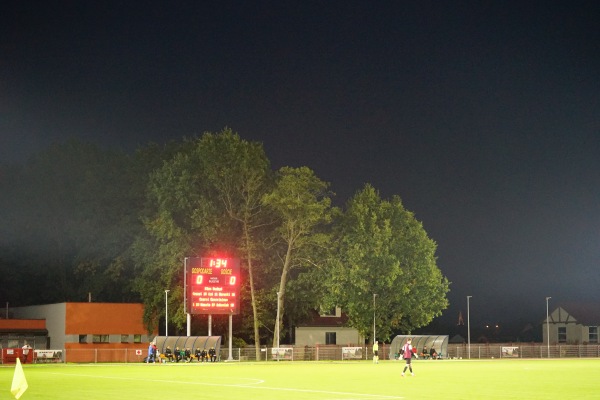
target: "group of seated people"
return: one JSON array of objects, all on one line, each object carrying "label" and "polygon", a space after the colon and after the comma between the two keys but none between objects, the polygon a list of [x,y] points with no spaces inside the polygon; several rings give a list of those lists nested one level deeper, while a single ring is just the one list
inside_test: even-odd
[{"label": "group of seated people", "polygon": [[439,357],[438,353],[436,351],[433,347],[428,351],[427,346],[424,346],[422,352],[418,355],[422,358],[427,359],[438,359]]},{"label": "group of seated people", "polygon": [[[422,352],[418,352],[417,348],[413,346],[412,350],[413,356],[417,356],[422,359],[440,359],[443,357],[433,348],[432,348],[428,350],[426,345],[425,347],[424,345]],[[402,354],[398,353],[394,353],[394,358],[395,360],[399,360],[402,358]]]},{"label": "group of seated people", "polygon": [[217,356],[215,348],[211,347],[208,351],[204,349],[197,348],[194,355],[190,348],[183,349],[179,349],[177,346],[174,351],[168,345],[165,350],[164,354],[161,354],[161,358],[163,358],[168,362],[191,362],[195,358],[200,362],[217,362]]}]

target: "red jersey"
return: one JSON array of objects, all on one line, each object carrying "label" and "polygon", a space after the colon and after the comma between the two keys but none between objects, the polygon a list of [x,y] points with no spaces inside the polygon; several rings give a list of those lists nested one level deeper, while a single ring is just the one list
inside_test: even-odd
[{"label": "red jersey", "polygon": [[411,344],[407,343],[403,346],[403,358],[405,359],[409,359],[412,357],[413,353],[413,349]]}]

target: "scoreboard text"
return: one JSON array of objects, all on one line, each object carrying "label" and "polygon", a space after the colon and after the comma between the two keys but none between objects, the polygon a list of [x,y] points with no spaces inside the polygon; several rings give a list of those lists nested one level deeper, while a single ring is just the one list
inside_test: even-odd
[{"label": "scoreboard text", "polygon": [[239,314],[240,265],[240,260],[231,258],[186,258],[185,268],[186,270],[187,312],[191,314]]}]

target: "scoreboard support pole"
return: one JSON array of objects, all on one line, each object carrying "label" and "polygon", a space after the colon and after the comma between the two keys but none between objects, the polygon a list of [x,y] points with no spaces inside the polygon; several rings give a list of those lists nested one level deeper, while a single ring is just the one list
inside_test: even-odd
[{"label": "scoreboard support pole", "polygon": [[187,313],[187,335],[188,337],[191,336],[191,314],[189,313]]},{"label": "scoreboard support pole", "polygon": [[212,336],[212,314],[208,314],[208,336]]},{"label": "scoreboard support pole", "polygon": [[232,319],[233,315],[231,314],[229,314],[229,353],[228,360],[231,361],[233,360],[232,353]]}]

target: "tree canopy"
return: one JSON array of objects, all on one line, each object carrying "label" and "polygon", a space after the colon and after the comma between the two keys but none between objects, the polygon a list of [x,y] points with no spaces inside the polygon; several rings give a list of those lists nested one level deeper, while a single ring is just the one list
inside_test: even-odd
[{"label": "tree canopy", "polygon": [[[384,201],[370,184],[362,188],[341,208],[333,207],[329,183],[323,181],[308,167],[283,167],[274,171],[261,143],[247,141],[227,127],[220,132],[205,134],[160,146],[149,144],[129,154],[74,141],[52,146],[21,166],[0,166],[0,214],[4,222],[0,228],[0,269],[7,302],[20,305],[87,300],[114,302],[142,301],[145,306],[145,321],[150,331],[163,321],[165,289],[169,289],[169,325],[181,332],[186,322],[183,304],[183,261],[185,257],[213,256],[241,258],[243,277],[241,314],[234,320],[236,337],[254,342],[258,353],[260,342],[271,337],[276,344],[316,308],[339,306],[349,317],[348,323],[371,341],[374,319],[378,338],[386,339],[395,331],[407,332],[426,325],[446,308],[449,283],[436,264],[436,244],[410,211],[405,209],[398,195]],[[204,318],[193,319],[193,330],[204,329]],[[213,318],[213,325],[227,330],[224,318]]]},{"label": "tree canopy", "polygon": [[388,339],[394,330],[406,332],[426,325],[447,306],[446,296],[450,284],[437,267],[435,256],[436,244],[427,235],[420,222],[415,219],[413,214],[404,208],[399,197],[395,195],[390,201],[382,200],[373,186],[367,185],[348,202],[345,212],[341,215],[335,226],[331,264],[321,272],[327,289],[324,293],[325,305],[340,306],[348,314],[351,325],[358,329],[361,334],[374,340],[372,333],[374,322],[379,338]]},{"label": "tree canopy", "polygon": [[326,190],[329,185],[315,176],[314,172],[306,167],[296,168],[284,167],[279,171],[275,186],[272,191],[264,196],[263,201],[269,207],[276,219],[273,232],[275,243],[279,244],[272,247],[277,261],[280,265],[280,279],[276,294],[277,307],[274,331],[273,345],[276,346],[279,342],[281,318],[290,271],[294,268],[310,267],[321,263],[319,256],[323,253],[322,249],[328,245],[329,237],[321,228],[331,222],[331,201]]}]

